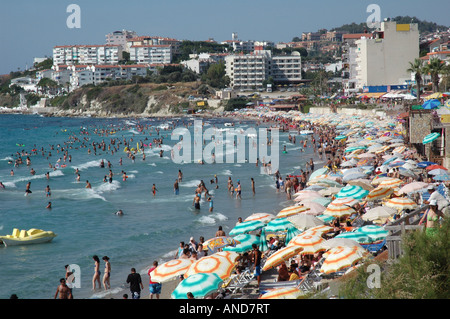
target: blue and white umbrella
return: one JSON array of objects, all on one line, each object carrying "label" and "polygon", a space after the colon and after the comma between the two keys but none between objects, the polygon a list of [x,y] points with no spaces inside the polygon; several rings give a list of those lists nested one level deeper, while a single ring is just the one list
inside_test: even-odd
[{"label": "blue and white umbrella", "polygon": [[424,138],[422,142],[423,144],[427,144],[432,142],[438,138],[439,136],[440,138],[440,133],[436,132],[429,134],[426,136]]},{"label": "blue and white umbrella", "polygon": [[433,179],[437,181],[450,181],[450,175],[446,174],[439,174],[434,176],[433,175]]},{"label": "blue and white umbrella", "polygon": [[355,198],[357,199],[361,199],[368,195],[369,191],[362,188],[362,187],[355,185],[348,185],[344,187],[336,194],[336,198],[349,197]]},{"label": "blue and white umbrella", "polygon": [[425,168],[431,165],[434,165],[438,163],[427,161],[422,161],[424,162],[417,163],[417,167],[421,168]]}]

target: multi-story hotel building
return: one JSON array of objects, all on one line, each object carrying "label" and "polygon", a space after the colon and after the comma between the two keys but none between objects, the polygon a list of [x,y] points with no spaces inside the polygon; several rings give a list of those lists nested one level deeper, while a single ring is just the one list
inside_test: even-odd
[{"label": "multi-story hotel building", "polygon": [[172,60],[172,45],[134,45],[130,47],[130,60],[134,61],[138,64],[170,64]]},{"label": "multi-story hotel building", "polygon": [[53,49],[53,64],[58,65],[65,65],[86,64],[90,65],[95,64],[117,64],[122,58],[122,47],[119,45],[64,45],[62,46],[55,46]]}]

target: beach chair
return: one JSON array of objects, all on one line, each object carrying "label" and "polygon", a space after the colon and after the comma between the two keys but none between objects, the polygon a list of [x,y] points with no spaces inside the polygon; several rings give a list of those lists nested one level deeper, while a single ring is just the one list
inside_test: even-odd
[{"label": "beach chair", "polygon": [[364,248],[374,255],[376,255],[384,250],[386,243],[386,239],[385,239],[382,241],[377,243],[373,243],[364,245],[361,246]]},{"label": "beach chair", "polygon": [[254,278],[253,274],[250,269],[251,268],[247,268],[239,274],[235,274],[231,276],[229,281],[221,287],[223,288],[221,289],[226,289],[230,290],[230,292],[234,294],[240,292],[242,292],[245,287],[249,285],[249,284],[253,279]]}]

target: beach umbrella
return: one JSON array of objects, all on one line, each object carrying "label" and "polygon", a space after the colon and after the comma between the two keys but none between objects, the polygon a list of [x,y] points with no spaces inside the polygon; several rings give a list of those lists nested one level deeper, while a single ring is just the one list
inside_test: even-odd
[{"label": "beach umbrella", "polygon": [[269,222],[264,229],[265,229],[266,232],[276,232],[285,231],[289,229],[290,228],[295,228],[295,224],[294,226],[287,218],[278,218]]},{"label": "beach umbrella", "polygon": [[367,175],[363,172],[351,172],[347,174],[344,173],[343,180],[344,182],[348,182],[352,180],[361,179],[365,178],[366,176]]},{"label": "beach umbrella", "polygon": [[345,135],[338,135],[340,136],[336,136],[335,139],[336,140],[342,140],[347,138],[347,136]]},{"label": "beach umbrella", "polygon": [[325,249],[322,244],[325,240],[320,236],[316,234],[313,234],[306,232],[296,236],[289,242],[287,246],[298,246],[302,247],[301,254],[314,254],[321,251],[324,251]]},{"label": "beach umbrella", "polygon": [[301,214],[304,214],[316,216],[322,214],[326,207],[320,204],[321,203],[311,202],[302,202],[302,204],[306,207],[310,209],[308,210]]},{"label": "beach umbrella", "polygon": [[368,225],[358,228],[358,232],[365,234],[374,242],[380,241],[384,240],[387,237],[389,232],[382,227],[381,226],[373,225]]},{"label": "beach umbrella", "polygon": [[260,229],[266,225],[266,224],[260,221],[256,220],[251,220],[253,221],[248,221],[242,222],[236,225],[229,233],[230,236],[235,236],[241,234],[246,233]]},{"label": "beach umbrella", "polygon": [[276,218],[276,216],[272,214],[268,213],[254,213],[246,218],[244,221],[260,221],[264,223],[266,223]]},{"label": "beach umbrella", "polygon": [[324,223],[323,221],[311,215],[303,214],[300,214],[296,215],[287,217],[287,220],[293,224],[297,229],[301,229],[302,230],[317,226],[323,225]]},{"label": "beach umbrella", "polygon": [[440,105],[440,101],[436,99],[429,99],[422,104],[422,108],[425,109],[431,109],[438,108]]},{"label": "beach umbrella", "polygon": [[297,229],[296,227],[292,227],[292,228],[287,229],[285,239],[285,243],[287,243],[291,240],[296,236],[302,233],[302,230]]},{"label": "beach umbrella", "polygon": [[289,259],[297,255],[303,248],[299,246],[286,246],[276,251],[271,255],[267,258],[262,269],[264,271],[266,271],[270,269],[279,265]]},{"label": "beach umbrella", "polygon": [[427,144],[432,142],[438,138],[439,136],[440,138],[440,133],[435,132],[430,134],[429,134],[423,138],[422,144]]},{"label": "beach umbrella", "polygon": [[325,197],[321,198],[314,198],[302,201],[301,204],[305,205],[305,208],[308,202],[311,202],[318,203],[325,207],[329,205],[329,203],[333,200],[330,198]]},{"label": "beach umbrella", "polygon": [[340,217],[352,215],[353,214],[357,212],[351,207],[346,205],[331,205],[331,203],[323,213],[324,215],[328,215],[336,217]]},{"label": "beach umbrella", "polygon": [[344,150],[345,153],[357,151],[355,150],[365,150],[368,148],[365,146],[352,146],[354,147],[349,147]]},{"label": "beach umbrella", "polygon": [[231,251],[239,253],[241,253],[249,251],[253,249],[252,246],[254,244],[260,244],[260,239],[258,236],[250,234],[240,234],[234,237],[234,239],[240,243],[233,246],[228,246],[224,248],[223,247],[223,251]]},{"label": "beach umbrella", "polygon": [[366,190],[359,186],[353,185],[347,185],[340,190],[340,192],[335,195],[336,198],[347,197],[352,197],[357,199],[361,199],[365,197],[365,196],[370,192]]},{"label": "beach umbrella", "polygon": [[385,206],[387,206],[393,208],[402,210],[405,209],[413,209],[417,207],[418,205],[412,200],[406,197],[395,197],[386,201]]},{"label": "beach umbrella", "polygon": [[428,183],[416,181],[405,185],[399,189],[398,194],[405,194],[415,192],[425,188],[428,186]]},{"label": "beach umbrella", "polygon": [[358,242],[349,238],[335,238],[337,237],[326,240],[323,244],[324,248],[326,248],[328,250],[339,246],[350,247],[358,246],[359,247],[362,249],[364,249]]},{"label": "beach umbrella", "polygon": [[305,199],[321,197],[325,197],[320,194],[321,193],[315,192],[309,192],[311,193],[306,193],[300,194],[295,196],[294,201],[301,201]]},{"label": "beach umbrella", "polygon": [[394,192],[394,189],[390,187],[384,187],[380,185],[381,186],[379,186],[370,192],[369,193],[366,197],[365,200],[368,201],[373,201],[380,200],[390,195]]},{"label": "beach umbrella", "polygon": [[259,250],[263,252],[268,250],[269,248],[267,243],[266,236],[265,228],[262,228],[259,240]]},{"label": "beach umbrella", "polygon": [[330,196],[335,194],[339,192],[341,188],[337,187],[331,187],[317,191],[323,196]]},{"label": "beach umbrella", "polygon": [[172,293],[171,296],[172,299],[187,299],[187,293],[190,292],[194,295],[194,298],[202,298],[218,290],[223,281],[217,274],[211,273],[196,273],[180,282]]},{"label": "beach umbrella", "polygon": [[433,178],[435,181],[449,181],[450,179],[450,175],[448,174],[438,174],[440,175],[434,175]]},{"label": "beach umbrella", "polygon": [[329,215],[325,215],[321,214],[323,215],[318,215],[317,218],[318,218],[324,222],[325,224],[329,224],[331,222],[336,219],[336,217]]},{"label": "beach umbrella", "polygon": [[351,239],[359,243],[360,244],[370,244],[372,241],[368,235],[357,231],[351,231],[347,232],[344,232],[337,235],[333,238],[344,238]]},{"label": "beach umbrella", "polygon": [[347,183],[348,185],[352,185],[359,186],[368,191],[370,191],[374,189],[374,188],[371,184],[370,186],[370,181],[366,179],[355,179],[357,180],[352,180]]},{"label": "beach umbrella", "polygon": [[202,257],[194,262],[184,274],[185,278],[198,273],[214,273],[218,275],[223,280],[231,276],[233,270],[235,266],[235,261],[238,256],[237,252],[227,251],[222,251],[209,256]]},{"label": "beach umbrella", "polygon": [[357,199],[350,197],[343,197],[341,198],[337,198],[331,202],[328,206],[328,207],[333,206],[340,206],[345,205],[351,207],[359,203],[360,201]]},{"label": "beach umbrella", "polygon": [[446,169],[442,169],[438,168],[439,169],[434,169],[429,171],[428,173],[429,175],[433,175],[448,174],[448,173]]},{"label": "beach umbrella", "polygon": [[329,171],[329,168],[327,167],[323,167],[325,168],[320,168],[311,173],[309,177],[310,180],[315,178],[317,176],[325,174]]},{"label": "beach umbrella", "polygon": [[389,178],[380,182],[378,186],[379,187],[394,188],[399,187],[405,182],[400,179],[396,178]]},{"label": "beach umbrella", "polygon": [[324,185],[325,187],[329,187],[333,186],[337,187],[341,187],[342,185],[335,181],[331,179],[325,178],[318,178],[316,179],[311,180],[306,184],[311,185],[317,184]]},{"label": "beach umbrella", "polygon": [[363,220],[371,221],[376,220],[380,220],[389,218],[393,216],[396,212],[396,210],[390,207],[386,206],[379,206],[372,209],[366,211],[366,212],[362,217]]},{"label": "beach umbrella", "polygon": [[304,295],[303,291],[296,287],[284,287],[282,288],[276,288],[272,289],[266,293],[265,293],[258,298],[260,299],[297,299]]},{"label": "beach umbrella", "polygon": [[304,212],[308,210],[308,208],[300,205],[301,206],[291,206],[283,209],[275,216],[278,218],[282,218],[297,214]]},{"label": "beach umbrella", "polygon": [[305,233],[322,236],[322,235],[333,231],[334,229],[333,227],[326,225],[322,224],[324,225],[321,225],[309,228],[303,233]]},{"label": "beach umbrella", "polygon": [[444,166],[436,164],[432,164],[434,165],[430,165],[426,167],[426,170],[430,171],[436,169],[440,169],[448,171],[446,170],[448,169],[444,167]]},{"label": "beach umbrella", "polygon": [[365,255],[364,250],[356,246],[351,247],[343,246],[339,246],[333,248],[328,251],[320,270],[323,273],[327,274],[339,271],[352,266],[363,259]]},{"label": "beach umbrella", "polygon": [[425,161],[417,163],[417,166],[420,168],[424,168],[428,167],[432,165],[438,165],[437,163],[428,161]]},{"label": "beach umbrella", "polygon": [[203,249],[205,250],[209,249],[212,253],[213,252],[218,249],[228,246],[234,246],[240,243],[238,241],[231,237],[225,236],[218,236],[220,237],[216,237],[206,240],[203,245]]},{"label": "beach umbrella", "polygon": [[416,178],[417,176],[412,170],[408,169],[407,169],[402,166],[402,167],[397,168],[399,169],[399,174],[403,176],[411,177]]},{"label": "beach umbrella", "polygon": [[163,283],[171,280],[185,273],[193,263],[193,260],[189,259],[175,259],[166,262],[157,266],[150,274],[152,281]]}]

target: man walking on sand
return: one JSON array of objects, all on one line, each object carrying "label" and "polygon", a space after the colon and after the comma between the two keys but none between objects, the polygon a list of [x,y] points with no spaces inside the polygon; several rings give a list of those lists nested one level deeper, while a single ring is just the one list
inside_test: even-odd
[{"label": "man walking on sand", "polygon": [[140,299],[140,293],[142,288],[143,290],[143,286],[140,274],[136,272],[135,268],[131,268],[131,272],[128,276],[126,282],[126,283],[130,284],[130,290],[132,297],[132,299]]},{"label": "man walking on sand", "polygon": [[254,274],[257,280],[258,284],[258,288],[259,288],[261,280],[261,262],[262,254],[258,247],[258,245],[254,244],[252,246],[253,249],[252,254],[252,262],[254,266],[255,272]]}]

